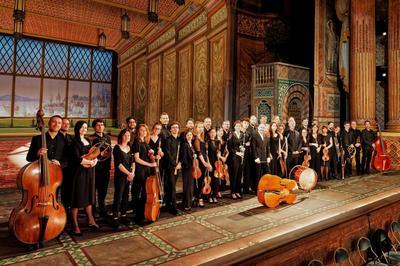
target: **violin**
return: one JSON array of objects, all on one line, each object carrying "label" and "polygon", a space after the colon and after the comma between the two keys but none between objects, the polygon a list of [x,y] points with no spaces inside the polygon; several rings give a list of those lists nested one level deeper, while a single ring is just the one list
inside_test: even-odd
[{"label": "violin", "polygon": [[[204,185],[202,189],[202,194],[207,195],[209,195],[211,192],[211,185],[210,187],[211,181],[211,177],[210,177],[208,169],[207,168],[206,173],[204,179]],[[206,143],[206,144],[207,163],[209,163],[208,151],[208,143]]]},{"label": "violin", "polygon": [[215,169],[214,172],[214,176],[220,179],[224,179],[225,170],[225,166],[224,165],[220,159],[218,159],[214,164]]},{"label": "violin", "polygon": [[195,157],[193,161],[193,165],[192,176],[196,181],[197,182],[197,178],[198,180],[201,176],[202,175],[201,170],[199,167],[199,162],[197,158],[197,155],[194,155]]},{"label": "violin", "polygon": [[[57,201],[57,190],[62,182],[62,168],[48,160],[47,154],[43,154],[37,161],[25,165],[20,171],[17,178],[17,187],[21,190],[23,195],[22,200],[18,207],[12,210],[9,220],[9,228],[20,242],[27,244],[37,244],[39,248],[44,242],[52,240],[62,233],[66,224],[66,213],[62,204]],[[36,115],[38,128],[41,132],[41,138],[42,148],[47,149],[44,123],[43,118],[44,114],[41,108]]]},{"label": "violin", "polygon": [[[164,193],[163,186],[160,174],[159,167],[159,159],[155,159],[155,157],[151,155],[151,160],[156,162],[157,164],[155,168],[155,174],[150,176],[146,180],[146,194],[145,215],[145,219],[151,222],[155,222],[158,218],[160,214],[160,206],[163,201]],[[161,140],[159,143],[159,152],[161,148]]]},{"label": "violin", "polygon": [[380,171],[380,172],[385,171],[390,169],[391,165],[391,160],[390,156],[386,153],[387,145],[386,141],[385,143],[382,137],[382,133],[378,122],[377,121],[379,136],[374,142],[375,146],[375,150],[373,156],[373,162],[372,164],[375,170]]},{"label": "violin", "polygon": [[329,150],[326,146],[326,142],[325,144],[325,148],[324,146],[323,151],[322,159],[324,162],[329,161],[329,154],[330,154]]},{"label": "violin", "polygon": [[81,158],[83,158],[89,160],[93,160],[97,158],[99,161],[103,161],[107,159],[111,156],[111,145],[106,142],[104,141],[106,140],[102,140],[94,145],[89,149],[88,153],[81,156]]}]

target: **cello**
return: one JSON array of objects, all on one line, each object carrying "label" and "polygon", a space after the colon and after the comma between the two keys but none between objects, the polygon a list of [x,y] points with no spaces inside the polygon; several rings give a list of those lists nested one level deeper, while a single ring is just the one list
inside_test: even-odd
[{"label": "cello", "polygon": [[[48,160],[47,154],[43,154],[37,161],[25,165],[20,171],[17,178],[17,187],[22,191],[23,195],[22,199],[18,207],[12,210],[9,220],[9,228],[20,242],[27,244],[36,244],[40,247],[43,246],[43,242],[52,240],[62,233],[66,224],[66,213],[62,204],[57,201],[57,189],[62,183],[62,168]],[[43,118],[44,114],[41,108],[36,115],[38,128],[41,132],[41,138],[42,148],[47,149],[46,141],[45,128]]]},{"label": "cello", "polygon": [[[160,206],[163,201],[164,194],[163,185],[161,179],[159,168],[159,159],[154,159],[153,156],[152,162],[156,161],[157,164],[155,168],[155,174],[148,177],[145,184],[146,193],[145,214],[145,219],[151,222],[155,222],[158,218],[160,214]],[[161,148],[161,140],[159,143],[159,152]]]},{"label": "cello", "polygon": [[374,143],[375,145],[375,150],[373,156],[373,165],[374,169],[381,172],[390,169],[391,165],[391,160],[388,154],[386,153],[387,145],[384,141],[382,137],[382,133],[380,128],[379,123],[377,123],[379,135],[375,141]]}]

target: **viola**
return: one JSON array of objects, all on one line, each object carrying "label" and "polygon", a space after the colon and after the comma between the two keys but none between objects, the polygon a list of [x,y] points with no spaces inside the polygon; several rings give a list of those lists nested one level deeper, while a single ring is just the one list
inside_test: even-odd
[{"label": "viola", "polygon": [[325,147],[323,148],[323,152],[322,159],[324,162],[329,161],[329,152],[330,154],[328,147],[327,149],[326,144],[325,142]]},{"label": "viola", "polygon": [[[9,228],[20,242],[28,244],[34,244],[43,245],[43,242],[51,240],[55,238],[63,231],[66,224],[66,213],[62,204],[57,201],[57,196],[56,192],[62,181],[62,168],[48,160],[47,154],[45,154],[36,161],[25,165],[20,171],[17,178],[17,187],[22,191],[23,197],[21,202],[17,208],[13,209],[9,219]],[[44,114],[42,110],[39,110],[36,115],[38,127],[41,132],[41,136],[42,148],[47,149],[44,123],[43,118]]]},{"label": "viola", "polygon": [[302,165],[302,166],[307,167],[309,167],[309,163],[311,159],[311,154],[310,156],[309,151],[306,151],[308,152],[304,155],[304,159]]},{"label": "viola", "polygon": [[199,162],[197,158],[197,157],[196,155],[193,161],[193,164],[192,177],[197,180],[198,179],[201,177],[202,173],[201,174],[201,169],[199,167]]},{"label": "viola", "polygon": [[215,169],[214,172],[214,176],[218,178],[223,180],[225,177],[225,173],[226,169],[224,165],[220,159],[218,159],[214,164]]},{"label": "viola", "polygon": [[375,150],[373,156],[373,162],[372,164],[375,170],[380,171],[380,172],[389,170],[391,166],[391,160],[390,156],[386,153],[387,145],[387,143],[383,141],[381,130],[379,124],[379,123],[376,124],[378,125],[379,137],[374,141],[375,146]]}]

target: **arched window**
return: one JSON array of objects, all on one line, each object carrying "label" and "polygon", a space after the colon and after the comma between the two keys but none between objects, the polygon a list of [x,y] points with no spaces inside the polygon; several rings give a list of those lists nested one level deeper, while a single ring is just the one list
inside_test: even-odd
[{"label": "arched window", "polygon": [[288,108],[288,116],[291,117],[291,116],[294,117],[295,120],[297,125],[300,125],[302,119],[301,118],[301,101],[299,98],[295,97],[290,100]]}]

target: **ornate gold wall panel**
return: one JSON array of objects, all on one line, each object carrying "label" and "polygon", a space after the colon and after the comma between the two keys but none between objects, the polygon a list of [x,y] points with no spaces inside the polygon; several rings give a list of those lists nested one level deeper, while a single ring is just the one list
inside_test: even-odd
[{"label": "ornate gold wall panel", "polygon": [[127,64],[127,65],[120,69],[120,90],[118,99],[118,103],[119,109],[118,108],[119,116],[119,125],[123,125],[121,124],[124,123],[125,118],[129,116],[131,112],[131,103],[130,98],[131,100],[132,82],[132,75],[133,73],[132,68],[132,64]]},{"label": "ornate gold wall panel", "polygon": [[178,82],[178,120],[182,125],[186,125],[185,124],[186,119],[192,116],[191,86],[192,70],[192,65],[191,67],[192,60],[192,56],[191,45],[189,45],[179,51]]},{"label": "ornate gold wall panel", "polygon": [[224,104],[225,77],[226,57],[226,29],[219,34],[210,40],[210,56],[211,58],[210,63],[211,93],[211,104],[210,108],[213,121],[218,124],[221,124],[224,119]]},{"label": "ornate gold wall panel", "polygon": [[134,87],[134,103],[133,114],[137,121],[141,123],[145,121],[145,112],[147,96],[147,64],[145,58],[141,58],[135,62],[134,68],[135,72]]},{"label": "ornate gold wall panel", "polygon": [[163,71],[163,91],[162,108],[161,112],[168,112],[171,121],[176,119],[176,103],[177,97],[176,74],[176,52],[175,51],[164,54]]},{"label": "ornate gold wall panel", "polygon": [[195,120],[202,120],[209,115],[209,103],[208,80],[208,44],[206,39],[203,39],[194,44],[194,54],[193,87],[193,94],[194,109],[193,111]]},{"label": "ornate gold wall panel", "polygon": [[149,127],[159,120],[160,109],[161,103],[161,74],[162,68],[161,70],[162,65],[161,56],[156,57],[156,58],[149,62],[149,75],[148,98],[147,111],[146,118],[147,116],[146,122],[149,126]]}]

